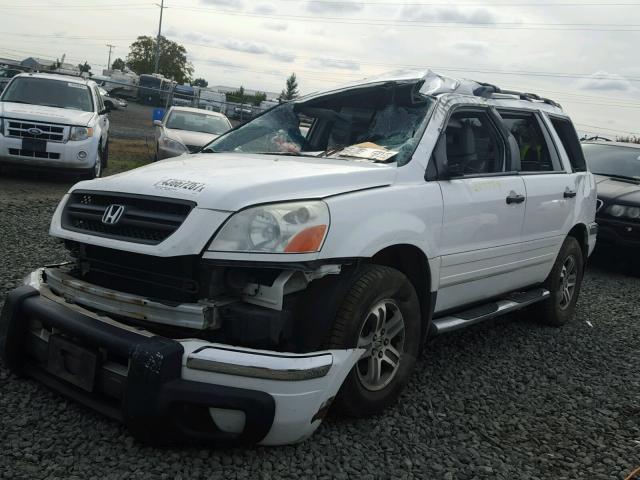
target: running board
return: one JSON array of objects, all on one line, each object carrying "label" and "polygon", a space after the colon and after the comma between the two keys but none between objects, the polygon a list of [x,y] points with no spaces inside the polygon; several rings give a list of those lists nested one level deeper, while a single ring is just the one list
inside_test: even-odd
[{"label": "running board", "polygon": [[548,290],[541,288],[537,288],[528,291],[511,293],[501,299],[466,310],[442,317],[433,319],[432,326],[436,334],[446,333],[456,330],[505,314],[524,308],[530,305],[546,299],[551,294]]}]

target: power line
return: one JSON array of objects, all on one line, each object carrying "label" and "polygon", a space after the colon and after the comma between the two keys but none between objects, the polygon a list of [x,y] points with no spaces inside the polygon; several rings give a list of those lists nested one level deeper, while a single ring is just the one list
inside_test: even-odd
[{"label": "power line", "polygon": [[[286,19],[294,21],[357,25],[407,27],[432,28],[462,28],[485,29],[532,30],[584,31],[619,32],[640,32],[640,24],[569,24],[528,23],[506,22],[479,22],[475,23],[454,21],[444,21],[432,22],[420,20],[397,20],[390,22],[386,19],[347,19],[343,17],[332,17],[278,14],[264,14],[198,7],[175,6],[183,11],[208,12],[224,15],[246,17],[276,19]],[[623,28],[607,28],[609,27],[625,27]]]},{"label": "power line", "polygon": [[[493,7],[497,6],[504,7],[517,7],[530,6],[537,7],[591,7],[604,6],[608,7],[617,6],[640,6],[640,3],[634,2],[617,2],[613,3],[593,2],[584,2],[538,3],[508,3],[504,2],[492,3],[459,3],[453,4],[450,2],[405,2],[399,3],[380,1],[382,2],[362,1],[324,0],[308,0],[309,3],[334,5],[367,5],[374,6],[378,5],[385,6],[430,6],[434,7],[438,6],[473,7]],[[275,0],[283,2],[294,2],[299,3],[299,0]]]}]

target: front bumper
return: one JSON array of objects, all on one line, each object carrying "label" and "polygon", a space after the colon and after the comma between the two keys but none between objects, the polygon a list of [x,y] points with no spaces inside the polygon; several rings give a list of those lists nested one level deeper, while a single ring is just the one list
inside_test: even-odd
[{"label": "front bumper", "polygon": [[[34,153],[22,151],[22,139],[0,135],[0,163],[10,164],[18,166],[31,167],[41,167],[71,170],[86,170],[93,167],[97,157],[98,143],[98,139],[94,137],[81,141],[55,142],[47,142],[46,153],[39,157]],[[86,153],[86,157],[82,159],[78,156],[81,151]]]},{"label": "front bumper", "polygon": [[599,226],[598,241],[598,245],[623,247],[640,248],[640,223],[624,220],[615,220],[604,217],[598,217],[597,221]]},{"label": "front bumper", "polygon": [[34,283],[33,274],[29,285],[17,288],[9,294],[0,317],[0,356],[13,372],[27,375],[86,405],[126,424],[133,435],[141,441],[154,444],[183,443],[194,441],[225,445],[256,443],[271,445],[287,444],[302,441],[315,431],[346,376],[361,354],[360,350],[335,350],[302,354],[270,352],[210,343],[200,340],[174,340],[123,324],[105,316],[96,314],[76,304],[69,304],[52,293],[45,284]]}]

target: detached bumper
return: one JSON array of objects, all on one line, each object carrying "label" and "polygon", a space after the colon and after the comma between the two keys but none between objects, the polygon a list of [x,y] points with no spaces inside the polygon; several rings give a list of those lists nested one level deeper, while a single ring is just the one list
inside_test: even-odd
[{"label": "detached bumper", "polygon": [[133,435],[140,441],[156,444],[204,442],[225,446],[250,443],[273,445],[294,443],[309,437],[319,425],[336,393],[361,352],[357,350],[339,350],[298,355],[239,348],[196,340],[176,341],[133,328],[57,298],[44,286],[37,288],[26,285],[10,292],[0,317],[0,357],[13,372],[27,375],[95,410],[125,423]]}]

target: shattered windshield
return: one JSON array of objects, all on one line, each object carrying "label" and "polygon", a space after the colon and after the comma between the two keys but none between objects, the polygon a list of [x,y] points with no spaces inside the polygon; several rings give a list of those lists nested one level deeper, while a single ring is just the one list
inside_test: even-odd
[{"label": "shattered windshield", "polygon": [[424,131],[434,100],[418,92],[418,83],[400,85],[388,84],[350,90],[277,106],[263,115],[212,142],[202,151],[215,153],[222,152],[251,153],[324,157],[345,160],[408,163]]}]

